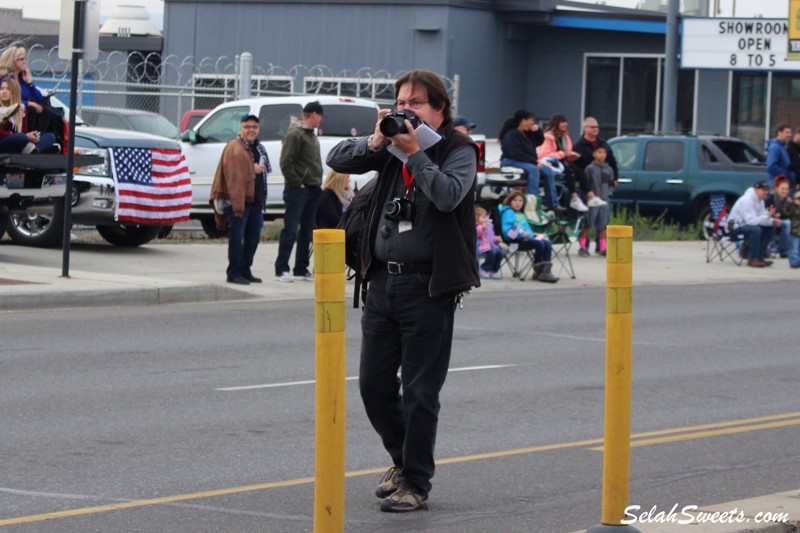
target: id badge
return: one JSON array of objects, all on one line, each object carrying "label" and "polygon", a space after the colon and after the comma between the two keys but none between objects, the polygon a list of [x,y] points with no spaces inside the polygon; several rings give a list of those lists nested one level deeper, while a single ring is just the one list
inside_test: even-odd
[{"label": "id badge", "polygon": [[409,231],[411,231],[413,228],[412,222],[407,220],[400,220],[398,226],[398,232],[402,234],[403,233]]}]

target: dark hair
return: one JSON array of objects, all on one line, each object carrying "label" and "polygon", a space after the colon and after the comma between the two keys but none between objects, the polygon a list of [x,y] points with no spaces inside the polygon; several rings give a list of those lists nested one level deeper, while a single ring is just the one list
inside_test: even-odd
[{"label": "dark hair", "polygon": [[441,109],[444,116],[443,125],[452,122],[453,118],[450,98],[446,88],[440,77],[435,73],[429,70],[421,69],[415,69],[404,74],[395,81],[395,97],[396,99],[402,86],[408,83],[413,87],[420,86],[424,88],[427,94],[428,102],[434,109]]},{"label": "dark hair", "polygon": [[536,116],[528,110],[520,108],[512,116],[507,118],[503,123],[498,134],[498,140],[502,143],[503,138],[507,132],[518,127],[521,121]]},{"label": "dark hair", "polygon": [[526,198],[524,194],[518,190],[512,190],[506,197],[503,201],[503,205],[510,206],[512,201],[517,197],[521,197],[523,200],[523,209],[526,202]]},{"label": "dark hair", "polygon": [[785,123],[780,123],[776,128],[776,134],[781,132],[785,130],[786,129],[791,129],[791,127],[790,125]]},{"label": "dark hair", "polygon": [[[545,128],[545,132],[550,131],[554,132],[558,131],[558,125],[563,122],[568,122],[566,116],[559,114],[554,114],[550,119],[546,127]],[[556,136],[560,136],[560,132],[559,134]]]},{"label": "dark hair", "polygon": [[601,145],[599,145],[595,148],[594,149],[592,153],[594,153],[593,154],[600,150],[601,150],[607,153],[608,151],[605,146]]}]

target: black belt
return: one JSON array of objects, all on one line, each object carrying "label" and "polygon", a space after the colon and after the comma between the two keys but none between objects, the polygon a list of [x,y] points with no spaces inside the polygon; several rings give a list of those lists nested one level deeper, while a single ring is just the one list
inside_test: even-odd
[{"label": "black belt", "polygon": [[432,267],[432,263],[409,263],[389,262],[375,261],[374,265],[377,270],[381,272],[385,272],[392,275],[409,274],[431,274],[433,269]]}]

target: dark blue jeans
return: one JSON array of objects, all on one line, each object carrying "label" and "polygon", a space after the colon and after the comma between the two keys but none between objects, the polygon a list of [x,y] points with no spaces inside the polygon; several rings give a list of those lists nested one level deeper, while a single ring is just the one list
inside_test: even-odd
[{"label": "dark blue jeans", "polygon": [[18,132],[19,133],[14,133],[0,140],[0,153],[21,153],[30,141],[26,135]]},{"label": "dark blue jeans", "polygon": [[767,249],[772,239],[773,233],[773,226],[745,225],[739,228],[746,238],[748,246],[748,251],[747,258],[750,260],[763,260]]},{"label": "dark blue jeans", "polygon": [[521,242],[531,245],[534,251],[534,263],[537,264],[543,262],[550,262],[552,255],[552,242],[548,239],[537,239],[533,237],[526,239],[520,239]]},{"label": "dark blue jeans", "polygon": [[261,206],[255,203],[246,203],[243,216],[239,218],[233,216],[233,209],[229,206],[226,210],[229,226],[228,255],[229,264],[226,273],[229,280],[239,277],[252,278],[251,269],[255,253],[259,243],[263,226],[263,215]]},{"label": "dark blue jeans", "polygon": [[[439,395],[448,371],[452,340],[456,295],[429,297],[428,290],[430,275],[418,274],[391,275],[382,272],[374,274],[369,286],[362,319],[362,343],[359,380],[360,391],[368,418],[380,437],[395,466],[401,467],[398,484],[419,494],[428,494],[434,472],[434,449],[440,405]],[[402,368],[400,380],[396,373]]]},{"label": "dark blue jeans", "polygon": [[293,273],[296,276],[303,276],[308,271],[309,259],[309,249],[312,239],[318,205],[321,198],[322,191],[320,187],[293,187],[286,184],[283,195],[285,205],[284,226],[280,235],[278,256],[275,265],[275,271],[277,276],[284,272],[288,272],[291,252],[296,240],[297,243]]},{"label": "dark blue jeans", "polygon": [[485,260],[480,266],[483,271],[488,272],[496,272],[500,271],[504,254],[503,250],[499,248],[491,248],[490,250],[477,254]]}]

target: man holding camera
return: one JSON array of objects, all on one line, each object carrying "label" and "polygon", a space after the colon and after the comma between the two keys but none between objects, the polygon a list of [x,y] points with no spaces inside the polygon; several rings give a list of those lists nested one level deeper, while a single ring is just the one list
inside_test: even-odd
[{"label": "man holding camera", "polygon": [[[360,252],[362,277],[369,282],[362,318],[362,342],[359,381],[361,395],[369,419],[395,465],[387,471],[375,492],[380,499],[382,512],[408,512],[426,508],[434,470],[434,447],[439,409],[439,394],[448,371],[455,309],[461,293],[480,285],[476,256],[473,191],[477,166],[477,149],[470,138],[454,130],[450,98],[439,76],[428,70],[413,70],[400,77],[395,83],[396,114],[385,108],[379,111],[375,132],[368,137],[343,141],[328,154],[327,165],[339,172],[357,174],[378,170],[378,182],[372,194]],[[425,123],[415,133],[414,124]]]}]

